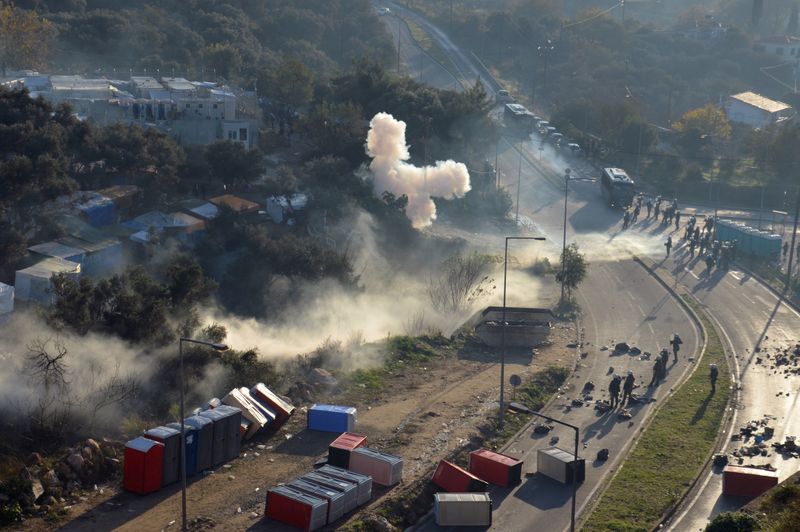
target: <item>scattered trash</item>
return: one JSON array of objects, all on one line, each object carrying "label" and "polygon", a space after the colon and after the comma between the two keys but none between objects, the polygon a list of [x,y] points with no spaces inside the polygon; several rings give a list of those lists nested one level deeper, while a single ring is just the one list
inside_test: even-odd
[{"label": "scattered trash", "polygon": [[537,434],[544,434],[548,433],[554,428],[553,425],[546,424],[544,423],[540,423],[542,424],[538,424],[534,427],[533,432]]},{"label": "scattered trash", "polygon": [[605,351],[609,350],[609,347],[604,345],[605,346],[600,347],[600,351]]},{"label": "scattered trash", "polygon": [[620,342],[620,343],[615,344],[614,351],[616,353],[624,354],[630,352],[630,345],[624,342]]},{"label": "scattered trash", "polygon": [[603,462],[609,459],[609,449],[605,448],[598,451],[596,459],[599,461]]},{"label": "scattered trash", "polygon": [[618,419],[624,420],[628,420],[632,418],[632,415],[628,409],[623,409],[622,411],[617,414]]},{"label": "scattered trash", "polygon": [[584,405],[584,402],[580,399],[576,399],[578,398],[571,400],[571,405],[573,406],[580,407]]},{"label": "scattered trash", "polygon": [[603,413],[610,410],[611,406],[609,402],[605,400],[598,400],[595,404],[594,408],[601,413]]},{"label": "scattered trash", "polygon": [[728,454],[722,453],[718,453],[713,456],[713,465],[717,467],[721,467],[728,464],[729,458]]},{"label": "scattered trash", "polygon": [[649,361],[651,358],[652,354],[649,352],[645,351],[639,356],[639,360],[644,361]]},{"label": "scattered trash", "polygon": [[554,445],[559,441],[559,437],[558,436],[554,436],[550,439],[549,443],[550,445]]}]

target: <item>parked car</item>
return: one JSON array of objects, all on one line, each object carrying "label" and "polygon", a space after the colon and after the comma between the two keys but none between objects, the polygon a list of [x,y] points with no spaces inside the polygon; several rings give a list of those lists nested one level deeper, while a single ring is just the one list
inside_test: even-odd
[{"label": "parked car", "polygon": [[573,156],[577,156],[581,154],[581,150],[580,146],[576,143],[568,143],[566,147]]},{"label": "parked car", "polygon": [[552,143],[557,146],[561,143],[564,138],[564,136],[562,133],[554,132],[550,134],[549,138]]},{"label": "parked car", "polygon": [[507,90],[498,90],[496,94],[496,103],[501,104],[510,103],[514,103],[515,99],[510,94]]}]

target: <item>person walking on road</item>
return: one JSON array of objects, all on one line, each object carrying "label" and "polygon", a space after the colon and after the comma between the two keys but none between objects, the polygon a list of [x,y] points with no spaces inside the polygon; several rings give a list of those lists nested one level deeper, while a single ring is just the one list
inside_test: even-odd
[{"label": "person walking on road", "polygon": [[664,245],[665,245],[666,251],[666,257],[669,257],[672,246],[672,240],[671,236],[672,235],[668,236],[667,240]]},{"label": "person walking on road", "polygon": [[707,275],[710,275],[711,270],[714,264],[714,259],[712,255],[711,254],[707,254],[705,258],[705,262],[707,267],[706,272]]},{"label": "person walking on road", "polygon": [[630,212],[627,210],[625,210],[623,218],[623,223],[622,228],[623,230],[628,228],[630,221]]},{"label": "person walking on road", "polygon": [[718,376],[718,369],[716,364],[710,364],[709,369],[710,367],[709,376],[711,387],[711,392],[714,393],[716,389],[716,383]]},{"label": "person walking on road", "polygon": [[670,341],[672,347],[674,358],[674,363],[677,363],[678,359],[678,353],[680,349],[680,346],[683,342],[679,335],[675,333]]},{"label": "person walking on road", "polygon": [[656,356],[655,361],[653,367],[653,374],[650,382],[647,387],[658,386],[662,377],[662,356]]},{"label": "person walking on road", "polygon": [[679,228],[680,221],[681,217],[681,213],[680,210],[677,210],[675,213],[674,218],[675,216],[675,226],[676,232]]},{"label": "person walking on road", "polygon": [[621,385],[621,377],[618,375],[614,375],[609,385],[610,403],[612,409],[619,405],[619,397]]},{"label": "person walking on road", "polygon": [[623,384],[623,394],[622,398],[621,403],[624,406],[630,402],[631,398],[631,394],[635,384],[635,378],[632,370],[628,370],[626,378]]},{"label": "person walking on road", "polygon": [[783,247],[783,259],[786,259],[788,252],[789,247],[789,243],[788,242],[784,242]]},{"label": "person walking on road", "polygon": [[647,215],[648,220],[651,216],[652,211],[653,207],[653,202],[649,198],[646,204],[647,214]]}]

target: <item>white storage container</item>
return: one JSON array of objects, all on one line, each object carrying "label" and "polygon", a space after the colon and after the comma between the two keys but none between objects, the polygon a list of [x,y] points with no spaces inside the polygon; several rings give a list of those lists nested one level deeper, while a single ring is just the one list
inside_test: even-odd
[{"label": "white storage container", "polygon": [[374,483],[384,486],[393,486],[402,480],[403,461],[400,457],[384,453],[364,447],[360,447],[353,450],[350,455],[350,461],[348,469],[371,477]]},{"label": "white storage container", "polygon": [[357,505],[362,505],[367,503],[371,498],[372,480],[370,476],[364,475],[329,465],[325,465],[314,472],[331,478],[355,483],[357,486]]},{"label": "white storage container", "polygon": [[341,492],[344,496],[343,503],[344,507],[343,510],[346,514],[358,506],[358,486],[353,482],[337,479],[313,472],[300,477],[300,479],[330,489]]},{"label": "white storage container", "polygon": [[436,493],[434,497],[434,508],[436,524],[440,526],[490,526],[492,521],[492,502],[488,493]]},{"label": "white storage container", "polygon": [[242,411],[242,416],[252,423],[244,435],[245,440],[250,438],[267,424],[267,419],[257,406],[251,403],[249,399],[242,394],[239,389],[235,388],[221,400],[223,404],[238,408]]},{"label": "white storage container", "polygon": [[345,497],[342,492],[300,479],[296,479],[288,483],[287,486],[317,498],[323,499],[328,501],[327,519],[327,524],[333,523],[344,515],[344,501]]},{"label": "white storage container", "polygon": [[572,483],[573,478],[572,473],[574,469],[577,469],[577,481],[580,482],[584,480],[585,474],[585,459],[578,458],[577,466],[574,465],[575,460],[573,454],[555,447],[544,449],[540,449],[537,454],[537,468],[538,472],[562,483]]}]

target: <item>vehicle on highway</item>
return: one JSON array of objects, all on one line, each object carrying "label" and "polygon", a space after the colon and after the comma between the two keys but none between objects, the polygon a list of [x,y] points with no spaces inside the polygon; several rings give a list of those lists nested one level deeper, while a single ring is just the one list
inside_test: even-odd
[{"label": "vehicle on highway", "polygon": [[546,120],[540,120],[536,122],[536,128],[540,133],[544,133],[545,128],[546,128],[550,125],[548,121]]},{"label": "vehicle on highway", "polygon": [[515,99],[510,94],[507,90],[498,90],[495,97],[496,103],[501,104],[510,103],[514,103]]},{"label": "vehicle on highway", "polygon": [[553,126],[547,126],[541,131],[544,136],[551,136],[558,133],[557,128]]},{"label": "vehicle on highway", "polygon": [[514,103],[507,103],[504,108],[504,122],[507,129],[516,134],[523,136],[528,136],[533,132],[534,126],[533,114],[520,104]]},{"label": "vehicle on highway", "polygon": [[558,146],[562,143],[564,139],[564,135],[558,132],[554,132],[549,135],[549,139],[554,145]]},{"label": "vehicle on highway", "polygon": [[623,169],[617,168],[604,168],[601,173],[600,183],[602,198],[612,207],[619,207],[626,208],[630,206],[636,193],[634,182]]},{"label": "vehicle on highway", "polygon": [[381,7],[376,9],[377,14],[380,16],[384,16],[389,15],[391,14],[391,10],[385,7]]},{"label": "vehicle on highway", "polygon": [[564,146],[566,150],[567,150],[572,154],[570,155],[576,156],[580,155],[581,151],[581,148],[579,144],[575,143],[569,143]]}]

